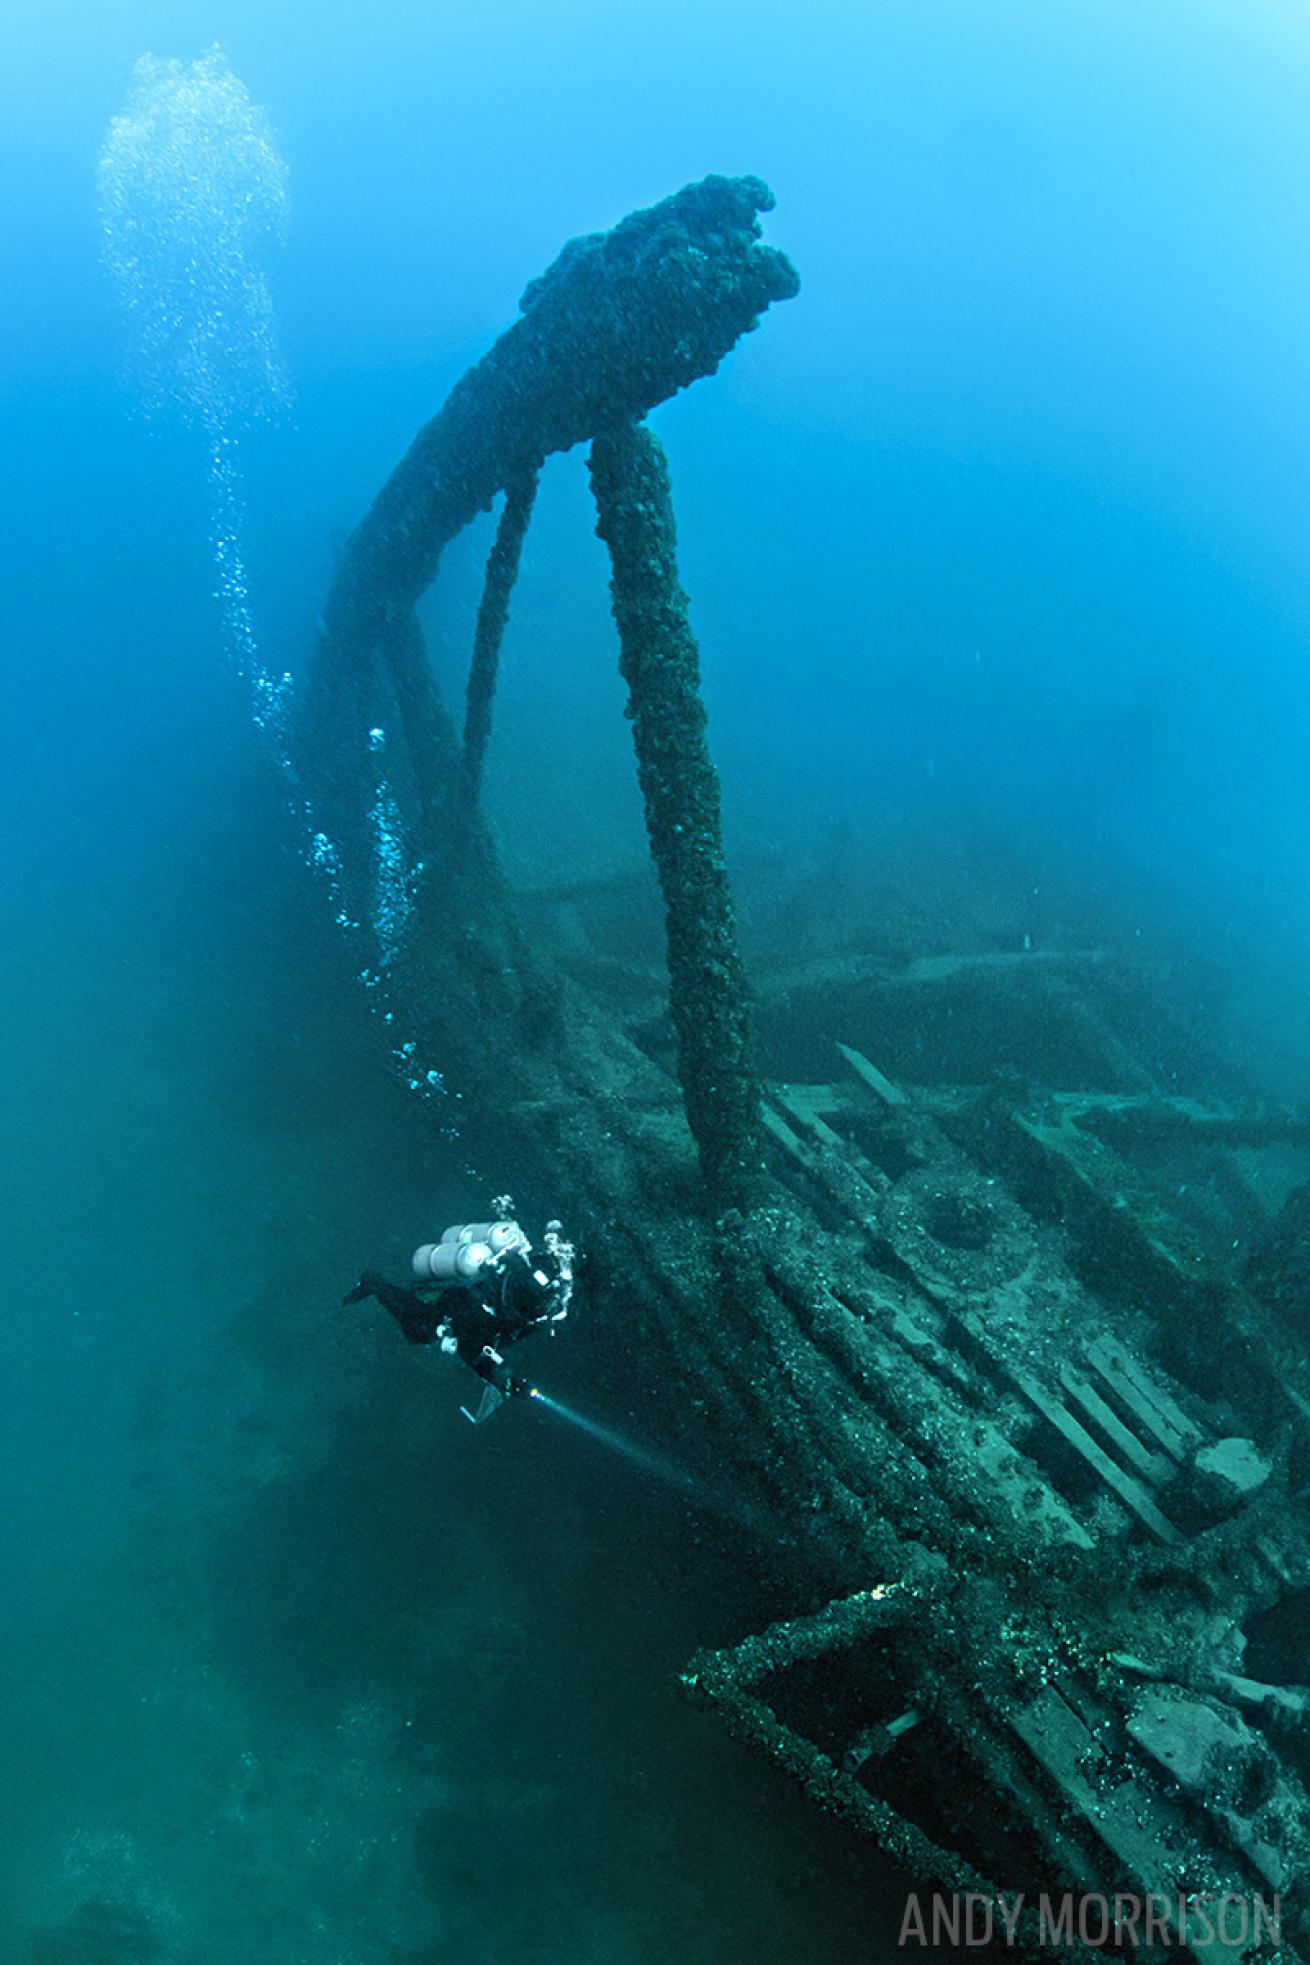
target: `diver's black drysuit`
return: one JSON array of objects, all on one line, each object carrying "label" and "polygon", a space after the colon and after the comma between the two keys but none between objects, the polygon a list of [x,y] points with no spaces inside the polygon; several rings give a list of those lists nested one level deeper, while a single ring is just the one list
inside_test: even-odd
[{"label": "diver's black drysuit", "polygon": [[429,1293],[394,1285],[375,1272],[365,1271],[356,1287],[342,1300],[348,1304],[373,1296],[390,1312],[410,1345],[428,1345],[450,1334],[460,1360],[505,1397],[523,1396],[532,1390],[528,1381],[511,1375],[499,1354],[551,1320],[550,1282],[541,1282],[523,1256],[513,1252],[485,1271],[475,1284],[453,1284]]}]

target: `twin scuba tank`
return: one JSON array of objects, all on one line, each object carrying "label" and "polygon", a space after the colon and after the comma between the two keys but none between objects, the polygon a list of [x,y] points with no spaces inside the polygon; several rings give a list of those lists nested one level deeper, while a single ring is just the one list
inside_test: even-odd
[{"label": "twin scuba tank", "polygon": [[420,1286],[447,1286],[475,1282],[487,1268],[494,1268],[506,1254],[527,1249],[526,1238],[517,1223],[511,1220],[454,1225],[446,1229],[440,1241],[421,1245],[413,1255],[413,1275]]}]

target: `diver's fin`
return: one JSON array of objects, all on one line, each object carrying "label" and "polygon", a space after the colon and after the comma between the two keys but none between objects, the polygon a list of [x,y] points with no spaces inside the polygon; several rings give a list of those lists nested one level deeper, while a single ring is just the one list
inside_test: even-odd
[{"label": "diver's fin", "polygon": [[377,1294],[377,1286],[380,1279],[376,1271],[364,1270],[355,1286],[342,1298],[342,1307],[361,1302]]},{"label": "diver's fin", "polygon": [[479,1424],[491,1417],[501,1404],[504,1396],[496,1386],[489,1383],[484,1385],[483,1391],[476,1413],[472,1412],[464,1405],[460,1409],[464,1417],[474,1424]]}]

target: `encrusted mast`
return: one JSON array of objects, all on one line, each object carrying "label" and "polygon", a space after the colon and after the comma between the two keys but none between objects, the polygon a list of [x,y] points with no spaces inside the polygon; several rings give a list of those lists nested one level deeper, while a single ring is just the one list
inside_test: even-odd
[{"label": "encrusted mast", "polygon": [[759,1087],[751,1054],[747,998],[724,863],[718,781],[706,743],[697,648],[677,574],[676,541],[668,474],[662,446],[645,425],[626,424],[596,437],[589,462],[601,533],[613,566],[612,593],[647,825],[666,909],[670,998],[684,1103],[705,1169],[720,1197],[747,1195],[759,1147]]},{"label": "encrusted mast", "polygon": [[[496,888],[487,843],[470,857],[457,842],[458,776],[466,807],[477,795],[489,733],[498,652],[540,467],[549,455],[589,439],[600,530],[612,553],[614,603],[649,833],[666,907],[672,1011],[688,1120],[719,1202],[742,1197],[757,1152],[758,1090],[750,1061],[746,993],[723,862],[718,783],[705,741],[697,650],[678,577],[668,476],[657,440],[638,423],[653,406],[713,369],[769,304],[798,291],[796,274],[783,254],[761,242],[757,215],[774,201],[759,180],[709,177],[603,233],[573,241],[523,295],[522,316],[464,378],[415,442],[348,543],[326,609],[311,691],[312,709],[333,735],[308,747],[306,777],[322,777],[321,754],[354,725],[357,767],[367,755],[367,734],[400,721],[404,757],[388,754],[393,776],[407,780],[415,880],[412,944],[430,932],[424,900],[441,883],[443,919],[449,920],[448,889],[474,865],[483,887]],[[447,543],[503,490],[507,497],[488,566],[470,676],[462,774],[453,772],[451,732],[435,697],[414,612]],[[367,769],[348,796],[349,765],[336,763],[329,799],[349,866],[367,855],[359,813],[370,797]],[[485,894],[466,932],[513,936],[504,919],[490,927]],[[405,951],[390,950],[389,966],[404,968]]]}]

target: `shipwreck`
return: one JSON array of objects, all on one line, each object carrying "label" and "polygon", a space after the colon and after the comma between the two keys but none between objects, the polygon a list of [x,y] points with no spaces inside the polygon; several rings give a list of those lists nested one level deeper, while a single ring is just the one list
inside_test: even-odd
[{"label": "shipwreck", "polygon": [[[773,198],[757,179],[710,177],[565,250],[525,291],[521,313],[416,438],[345,546],[289,737],[295,781],[330,856],[333,897],[368,980],[417,1055],[437,1058],[471,1116],[494,1109],[553,1191],[569,1191],[591,1259],[594,1317],[616,1277],[665,1435],[704,1458],[796,1557],[796,1615],[686,1663],[686,1693],[922,1881],[946,1892],[1148,1893],[1168,1908],[1152,1942],[1230,1965],[1271,1939],[1186,1922],[1187,1903],[1280,1898],[1282,1957],[1310,1958],[1307,1908],[1296,1896],[1310,1844],[1310,1696],[1294,1666],[1310,1617],[1310,1388],[1302,1323],[1310,1125],[1304,1110],[1219,1100],[1163,1066],[1134,1013],[1140,956],[1101,946],[997,946],[963,928],[955,948],[890,944],[823,962],[779,949],[746,979],[724,856],[695,642],[678,573],[669,470],[647,413],[715,368],[799,280],[760,229]],[[576,936],[525,932],[532,899],[511,892],[478,809],[502,637],[540,466],[579,443],[589,454],[649,840],[665,908],[666,973],[576,959],[588,936],[585,891],[550,909]],[[417,610],[447,543],[500,500],[461,722],[437,696]],[[379,809],[404,850],[404,909],[379,910]],[[1024,1911],[1015,1940],[1039,1950],[1044,1937]]]}]

